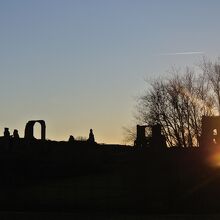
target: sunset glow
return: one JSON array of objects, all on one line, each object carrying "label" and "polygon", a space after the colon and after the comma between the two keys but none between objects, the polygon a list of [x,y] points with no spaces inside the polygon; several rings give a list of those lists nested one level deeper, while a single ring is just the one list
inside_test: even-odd
[{"label": "sunset glow", "polygon": [[[187,65],[196,65],[204,55],[211,58],[219,56],[220,46],[219,42],[220,32],[216,27],[218,23],[220,2],[196,1],[141,1],[120,0],[104,1],[95,0],[91,1],[45,0],[33,1],[22,0],[0,1],[0,23],[1,27],[0,52],[0,96],[1,100],[0,133],[3,132],[4,127],[9,127],[11,132],[16,128],[22,137],[26,121],[42,119],[47,122],[47,138],[58,140],[67,140],[69,135],[78,136],[88,136],[89,129],[93,129],[97,141],[101,143],[122,143],[123,138],[123,128],[134,124],[133,115],[136,99],[146,88],[145,78],[150,79],[156,76],[163,76],[173,65],[183,68]],[[195,100],[197,104],[203,105],[200,100]]]}]

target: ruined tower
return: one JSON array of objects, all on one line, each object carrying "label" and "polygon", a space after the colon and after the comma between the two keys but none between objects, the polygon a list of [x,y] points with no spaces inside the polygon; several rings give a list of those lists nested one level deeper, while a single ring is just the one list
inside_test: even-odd
[{"label": "ruined tower", "polygon": [[202,132],[200,140],[200,147],[205,148],[212,146],[220,146],[220,116],[203,116],[202,119]]}]

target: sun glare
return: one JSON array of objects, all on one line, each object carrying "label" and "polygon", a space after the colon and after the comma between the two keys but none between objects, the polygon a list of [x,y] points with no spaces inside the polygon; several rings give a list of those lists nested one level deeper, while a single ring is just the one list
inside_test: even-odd
[{"label": "sun glare", "polygon": [[208,164],[212,167],[216,168],[220,168],[220,150],[214,150],[210,155],[208,158]]}]

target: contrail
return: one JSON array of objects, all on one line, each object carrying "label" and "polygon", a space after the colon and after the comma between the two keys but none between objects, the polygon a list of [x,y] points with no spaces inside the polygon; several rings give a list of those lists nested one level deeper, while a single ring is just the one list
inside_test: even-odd
[{"label": "contrail", "polygon": [[188,55],[201,54],[205,54],[205,52],[200,51],[196,52],[184,52],[170,53],[161,53],[157,55],[164,56],[168,56],[183,55]]}]

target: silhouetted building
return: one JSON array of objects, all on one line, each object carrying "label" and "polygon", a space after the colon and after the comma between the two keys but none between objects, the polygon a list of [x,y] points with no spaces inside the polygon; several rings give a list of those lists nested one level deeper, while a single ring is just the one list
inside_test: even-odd
[{"label": "silhouetted building", "polygon": [[9,128],[4,128],[4,137],[3,138],[4,142],[2,143],[4,143],[4,147],[7,152],[10,148],[10,144],[11,138],[9,130]]},{"label": "silhouetted building", "polygon": [[200,139],[200,147],[204,148],[205,147],[215,146],[220,145],[220,116],[203,116],[202,119],[202,133]]},{"label": "silhouetted building", "polygon": [[94,136],[93,131],[94,130],[90,129],[89,137],[87,141],[91,143],[95,143],[95,139]]},{"label": "silhouetted building", "polygon": [[137,125],[136,130],[137,128],[136,133],[137,131],[136,136],[136,140],[134,142],[134,146],[140,147],[144,147],[148,145],[149,142],[148,141],[145,134],[145,130],[147,126],[143,126]]},{"label": "silhouetted building", "polygon": [[162,135],[161,125],[159,124],[155,124],[157,125],[152,126],[152,137],[150,143],[151,146],[158,148],[167,147],[166,143],[166,139],[164,135]]},{"label": "silhouetted building", "polygon": [[73,136],[74,135],[70,135],[68,142],[69,141],[70,142],[74,142],[75,140]]},{"label": "silhouetted building", "polygon": [[4,137],[6,138],[10,138],[10,135],[9,128],[4,128]]},{"label": "silhouetted building", "polygon": [[40,123],[41,127],[41,140],[45,140],[46,138],[46,124],[44,120],[31,120],[33,121],[28,121],[27,125],[26,123],[25,132],[25,139],[34,139],[33,131],[35,123]]},{"label": "silhouetted building", "polygon": [[[152,149],[161,149],[165,147],[167,147],[166,142],[165,136],[163,135],[162,134],[161,125],[157,124],[156,125],[150,126],[143,126],[137,125],[137,130],[136,139],[134,142],[134,146],[139,147],[152,147]],[[151,136],[147,137],[146,136],[145,131],[146,127],[149,127],[151,130]]]},{"label": "silhouetted building", "polygon": [[14,129],[13,134],[13,138],[15,139],[19,139],[19,137],[18,130],[16,129]]}]

